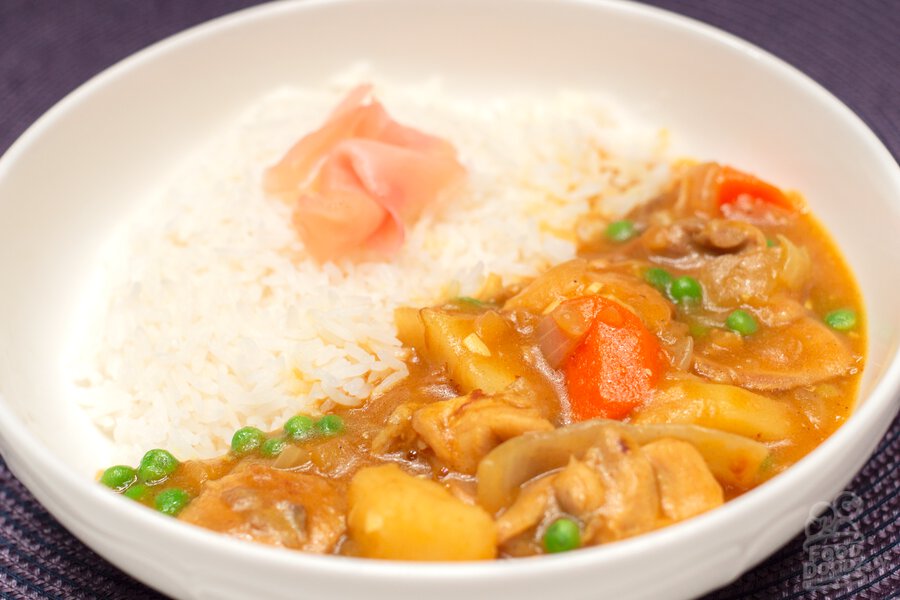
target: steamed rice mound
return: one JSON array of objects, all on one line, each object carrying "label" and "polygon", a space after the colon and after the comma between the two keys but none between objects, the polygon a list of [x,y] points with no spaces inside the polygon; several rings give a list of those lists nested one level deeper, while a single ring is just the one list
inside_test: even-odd
[{"label": "steamed rice mound", "polygon": [[235,124],[186,161],[153,202],[146,203],[109,246],[102,265],[103,286],[86,342],[81,344],[76,378],[83,391],[82,405],[94,422],[115,441],[116,460],[135,462],[148,447],[165,447],[183,459],[215,456],[227,448],[234,430],[247,424],[270,431],[298,412],[321,412],[335,405],[357,406],[406,377],[405,356],[392,321],[397,306],[431,305],[456,295],[476,295],[491,272],[510,284],[575,256],[574,224],[579,215],[601,202],[615,211],[655,195],[668,178],[661,133],[634,122],[610,104],[595,97],[564,93],[545,97],[512,97],[477,103],[450,96],[437,85],[401,86],[376,83],[375,92],[397,120],[451,141],[468,171],[468,183],[439,206],[432,207],[413,225],[397,258],[390,262],[319,264],[308,255],[291,224],[291,207],[262,193],[261,175],[302,135],[318,126],[354,81],[338,82],[326,90],[282,89],[257,101]]}]

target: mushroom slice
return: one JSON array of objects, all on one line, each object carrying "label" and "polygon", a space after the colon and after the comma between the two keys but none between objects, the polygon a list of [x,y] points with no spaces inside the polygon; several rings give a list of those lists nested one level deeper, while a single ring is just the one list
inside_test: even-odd
[{"label": "mushroom slice", "polygon": [[765,445],[742,436],[692,425],[672,424],[646,425],[633,425],[602,419],[594,419],[549,431],[533,432],[511,439],[496,447],[480,461],[477,472],[479,504],[493,514],[513,503],[522,484],[545,473],[564,467],[572,457],[582,460],[589,449],[597,444],[606,430],[624,431],[641,445],[663,438],[679,439],[693,445],[703,457],[712,473],[721,484],[739,489],[747,489],[760,481],[761,467],[771,452]]},{"label": "mushroom slice", "polygon": [[823,324],[810,317],[805,317],[778,328],[765,328],[742,340],[743,349],[739,354],[711,344],[695,344],[694,359],[694,369],[697,373],[714,381],[761,391],[774,391],[812,385],[834,377],[849,373],[855,364],[854,356],[839,337]]}]

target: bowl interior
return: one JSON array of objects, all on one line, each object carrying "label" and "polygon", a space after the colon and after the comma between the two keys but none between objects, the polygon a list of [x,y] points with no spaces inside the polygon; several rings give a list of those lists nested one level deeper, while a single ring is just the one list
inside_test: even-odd
[{"label": "bowl interior", "polygon": [[[309,595],[365,593],[371,598],[432,597],[506,595],[514,582],[524,599],[556,594],[563,580],[568,598],[593,598],[602,591],[624,598],[687,597],[726,583],[798,531],[811,503],[840,488],[878,438],[865,434],[887,425],[897,402],[900,276],[900,169],[861,121],[810,80],[747,44],[667,13],[628,3],[581,0],[378,0],[275,2],[191,31],[142,52],[91,81],[43,117],[0,161],[0,387],[0,445],[15,470],[65,525],[127,571],[173,595],[200,598],[258,597],[262,584],[271,597],[297,598],[297,578]],[[108,461],[110,446],[76,407],[77,390],[67,376],[66,355],[79,347],[79,314],[92,295],[98,254],[133,210],[156,197],[181,162],[261,95],[284,85],[317,86],[358,60],[394,81],[417,81],[437,74],[451,93],[475,97],[570,88],[602,92],[622,102],[647,123],[670,129],[675,153],[730,163],[802,192],[845,253],[862,287],[870,332],[868,364],[861,391],[864,407],[839,433],[854,455],[828,444],[785,475],[723,508],[677,527],[558,560],[459,566],[427,565],[413,572],[403,565],[320,558],[239,543],[177,524],[112,497],[88,480]],[[404,577],[403,594],[396,585],[398,575]]]},{"label": "bowl interior", "polygon": [[801,192],[841,246],[858,278],[865,299],[870,337],[868,364],[861,397],[874,388],[897,351],[900,329],[896,300],[900,294],[900,188],[896,164],[855,116],[802,76],[748,46],[721,35],[703,36],[685,28],[681,20],[625,4],[526,1],[513,4],[499,0],[423,4],[420,0],[387,0],[379,2],[311,2],[273,5],[154,47],[103,74],[51,111],[0,162],[0,278],[5,292],[0,296],[0,392],[3,402],[51,452],[73,469],[90,476],[107,461],[108,445],[75,406],[75,388],[67,379],[63,356],[77,341],[77,316],[82,302],[89,302],[97,254],[134,207],[152,200],[181,161],[255,99],[283,84],[317,86],[348,65],[362,60],[394,80],[412,81],[438,75],[451,93],[479,97],[512,92],[537,92],[566,88],[601,91],[626,104],[641,119],[670,129],[675,153],[731,163]]}]

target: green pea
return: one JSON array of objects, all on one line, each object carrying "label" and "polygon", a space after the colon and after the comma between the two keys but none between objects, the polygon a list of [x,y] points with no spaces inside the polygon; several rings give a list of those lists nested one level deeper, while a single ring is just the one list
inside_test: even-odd
[{"label": "green pea", "polygon": [[122,465],[118,465],[107,468],[100,477],[100,483],[118,492],[122,492],[137,480],[137,472],[131,467]]},{"label": "green pea", "polygon": [[767,237],[766,242],[767,247],[771,248],[777,246],[777,241],[772,238],[768,238]]},{"label": "green pea", "polygon": [[743,336],[751,335],[759,329],[756,321],[753,316],[744,310],[739,309],[732,312],[726,319],[725,323],[726,327]]},{"label": "green pea", "polygon": [[266,457],[274,457],[280,455],[287,443],[281,438],[272,438],[265,441],[260,448],[261,454]]},{"label": "green pea", "polygon": [[184,508],[188,505],[191,499],[189,495],[185,490],[178,488],[170,488],[159,493],[156,497],[154,503],[156,509],[164,514],[175,517]]},{"label": "green pea", "polygon": [[164,479],[173,473],[179,465],[179,461],[168,451],[161,449],[152,449],[147,452],[140,461],[137,472],[139,481],[149,483],[156,483]]},{"label": "green pea", "polygon": [[824,322],[830,327],[838,331],[848,331],[854,329],[857,324],[857,315],[855,311],[850,309],[839,309],[830,312],[824,316]]},{"label": "green pea", "polygon": [[237,430],[232,437],[231,446],[233,452],[238,455],[244,455],[259,449],[265,440],[265,434],[257,428],[248,426]]},{"label": "green pea", "polygon": [[123,492],[123,496],[136,501],[143,501],[148,496],[150,489],[146,484],[136,483]]},{"label": "green pea", "polygon": [[314,432],[314,423],[313,419],[305,415],[298,415],[288,419],[284,426],[284,431],[289,438],[293,440],[303,440],[312,436]]},{"label": "green pea", "polygon": [[476,308],[480,308],[485,307],[486,303],[482,301],[472,297],[466,296],[461,296],[454,298],[454,302],[458,304],[462,304],[470,306]]},{"label": "green pea", "polygon": [[701,285],[697,280],[689,276],[682,276],[673,280],[670,289],[670,294],[673,299],[678,302],[685,301],[696,301],[701,299],[703,294]]},{"label": "green pea", "polygon": [[555,553],[573,550],[581,547],[581,539],[579,525],[574,521],[567,518],[561,518],[556,520],[547,527],[543,537],[543,546],[547,553]]},{"label": "green pea", "polygon": [[661,268],[653,267],[648,269],[644,273],[644,277],[645,281],[661,292],[668,293],[673,280],[671,274],[667,271]]},{"label": "green pea", "polygon": [[689,335],[696,339],[700,339],[704,337],[709,334],[710,328],[700,323],[693,322],[689,324]]},{"label": "green pea", "polygon": [[636,228],[633,222],[626,219],[610,222],[605,231],[606,237],[612,241],[620,243],[627,241],[634,237],[637,232]]},{"label": "green pea", "polygon": [[337,415],[332,414],[321,417],[316,423],[316,428],[323,436],[334,436],[339,434],[343,431],[344,427],[343,419]]}]

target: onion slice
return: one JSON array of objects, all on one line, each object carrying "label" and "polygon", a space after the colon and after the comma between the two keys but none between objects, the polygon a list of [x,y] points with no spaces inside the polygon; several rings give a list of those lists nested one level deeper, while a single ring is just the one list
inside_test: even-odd
[{"label": "onion slice", "polygon": [[779,234],[777,238],[779,242],[781,254],[781,267],[778,273],[778,279],[788,290],[793,291],[799,290],[808,279],[812,265],[810,257],[806,249],[798,246],[791,242],[786,236]]},{"label": "onion slice", "polygon": [[562,330],[551,315],[542,318],[538,325],[536,330],[539,346],[548,364],[554,369],[558,369],[580,341],[581,337],[576,338],[569,335]]},{"label": "onion slice", "polygon": [[311,454],[309,450],[301,446],[287,445],[280,455],[279,455],[272,464],[273,469],[288,470],[303,466],[310,462],[311,458]]},{"label": "onion slice", "polygon": [[593,302],[580,302],[576,301],[567,301],[562,303],[548,315],[544,316],[538,324],[536,330],[539,346],[550,366],[555,369],[559,368],[565,360],[578,345],[589,330],[593,320]]}]

